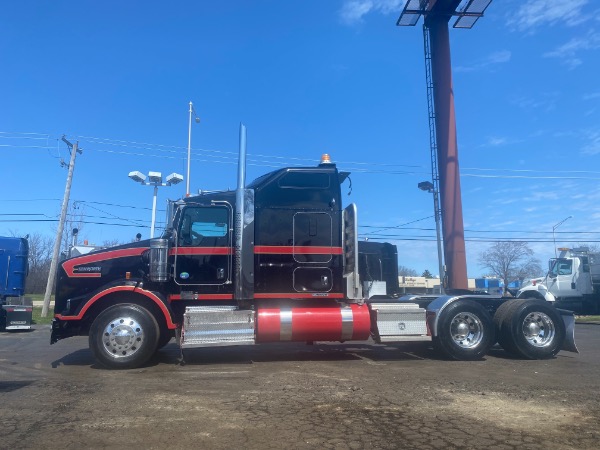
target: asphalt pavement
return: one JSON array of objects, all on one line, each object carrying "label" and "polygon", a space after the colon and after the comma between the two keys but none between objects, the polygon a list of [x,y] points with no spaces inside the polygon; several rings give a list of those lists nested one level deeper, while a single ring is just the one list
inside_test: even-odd
[{"label": "asphalt pavement", "polygon": [[49,346],[50,326],[36,326],[32,332],[0,332],[0,449],[60,447],[66,449],[121,447],[132,449],[194,448],[213,449],[342,449],[379,448],[434,449],[438,448],[543,449],[596,449],[600,435],[600,325],[577,325],[576,336],[580,354],[561,352],[554,359],[542,361],[516,360],[497,347],[483,361],[465,362],[448,361],[439,357],[427,343],[388,345],[361,342],[300,344],[271,344],[243,347],[186,350],[184,366],[178,346],[172,341],[143,368],[123,371],[104,370],[95,364],[84,337],[71,338]]}]

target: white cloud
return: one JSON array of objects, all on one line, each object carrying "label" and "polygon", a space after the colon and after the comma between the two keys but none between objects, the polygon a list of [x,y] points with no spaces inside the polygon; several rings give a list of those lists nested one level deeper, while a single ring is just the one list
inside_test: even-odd
[{"label": "white cloud", "polygon": [[582,148],[582,153],[588,155],[595,155],[600,154],[600,131],[593,130],[586,133],[586,137],[587,141]]},{"label": "white cloud", "polygon": [[560,198],[557,192],[545,190],[540,191],[530,191],[528,196],[527,194],[522,200],[526,202],[537,202],[542,201],[557,200]]},{"label": "white cloud", "polygon": [[584,94],[583,96],[583,100],[591,100],[595,99],[600,98],[600,92],[591,92],[593,93]]},{"label": "white cloud", "polygon": [[507,143],[508,139],[504,137],[490,137],[488,140],[488,145],[493,146],[497,146],[502,145]]},{"label": "white cloud", "polygon": [[586,36],[573,38],[564,44],[558,47],[554,50],[543,55],[545,57],[555,57],[560,59],[563,64],[567,65],[571,70],[582,64],[582,61],[578,54],[582,51],[591,50],[595,50],[600,48],[600,33],[596,32],[589,32]]},{"label": "white cloud", "polygon": [[[541,94],[538,98],[534,98],[522,96],[518,97],[514,97],[509,101],[513,104],[525,110],[541,110],[546,112],[555,111],[557,100],[560,96],[560,92],[546,92]],[[541,130],[539,135],[542,135]]]},{"label": "white cloud", "polygon": [[530,0],[523,3],[507,23],[521,31],[532,31],[537,27],[548,24],[553,25],[557,23],[565,24],[568,26],[574,26],[582,23],[592,16],[583,15],[582,8],[587,4],[589,0],[570,0],[566,1],[552,0]]},{"label": "white cloud", "polygon": [[362,21],[364,16],[372,12],[377,12],[383,14],[397,13],[400,14],[402,10],[403,2],[402,0],[349,0],[344,3],[339,13],[342,22],[348,25],[353,25]]},{"label": "white cloud", "polygon": [[523,140],[521,139],[510,138],[505,136],[488,136],[486,142],[481,145],[481,147],[496,147],[510,145],[523,142]]},{"label": "white cloud", "polygon": [[457,72],[471,72],[485,69],[497,66],[495,65],[506,63],[510,61],[512,54],[509,50],[502,50],[500,51],[494,52],[489,55],[485,58],[478,61],[476,61],[472,64],[467,66],[458,66],[454,69],[456,73]]}]

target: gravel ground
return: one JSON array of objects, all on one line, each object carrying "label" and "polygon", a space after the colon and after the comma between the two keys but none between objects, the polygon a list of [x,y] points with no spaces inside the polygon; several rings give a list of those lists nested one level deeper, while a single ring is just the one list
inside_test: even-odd
[{"label": "gravel ground", "polygon": [[322,449],[400,448],[413,449],[462,448],[518,449],[596,449],[600,432],[600,325],[578,325],[576,333],[580,354],[561,352],[554,360],[532,361],[513,359],[497,348],[483,361],[457,362],[441,360],[426,344],[380,345],[365,343],[327,344],[277,344],[247,347],[198,349],[186,351],[186,364],[181,366],[179,349],[174,342],[167,346],[144,368],[125,371],[108,371],[96,366],[87,347],[87,338],[70,338],[49,347],[49,326],[37,326],[33,332],[0,333],[0,448],[47,448],[54,445],[66,449],[125,447],[129,449],[197,448],[214,449]]}]

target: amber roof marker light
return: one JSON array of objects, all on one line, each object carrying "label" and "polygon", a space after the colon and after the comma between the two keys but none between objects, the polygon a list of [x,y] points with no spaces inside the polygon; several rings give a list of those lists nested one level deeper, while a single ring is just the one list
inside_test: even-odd
[{"label": "amber roof marker light", "polygon": [[331,164],[332,162],[329,154],[325,153],[323,155],[322,153],[320,164]]}]

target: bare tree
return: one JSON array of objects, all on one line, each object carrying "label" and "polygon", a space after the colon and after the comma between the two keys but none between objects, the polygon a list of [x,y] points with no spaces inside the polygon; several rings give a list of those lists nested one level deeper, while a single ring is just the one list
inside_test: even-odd
[{"label": "bare tree", "polygon": [[418,275],[417,271],[411,268],[402,265],[398,265],[398,275],[401,276],[413,276],[411,277],[418,276]]},{"label": "bare tree", "polygon": [[504,281],[506,287],[512,281],[541,275],[542,270],[540,261],[534,257],[533,251],[526,242],[508,241],[501,241],[495,243],[487,250],[480,253],[479,258],[479,263],[491,272],[490,274],[496,276]]},{"label": "bare tree", "polygon": [[578,242],[577,247],[584,248],[588,248],[589,252],[592,253],[600,253],[600,245],[596,244],[580,243],[579,244]]},{"label": "bare tree", "polygon": [[39,233],[33,233],[28,236],[29,251],[28,262],[29,271],[26,282],[25,294],[44,294],[49,272],[52,255],[54,240],[49,236],[43,235]]},{"label": "bare tree", "polygon": [[102,243],[102,247],[108,248],[124,244],[124,242],[123,242],[118,239],[111,239],[109,240],[104,240]]}]

